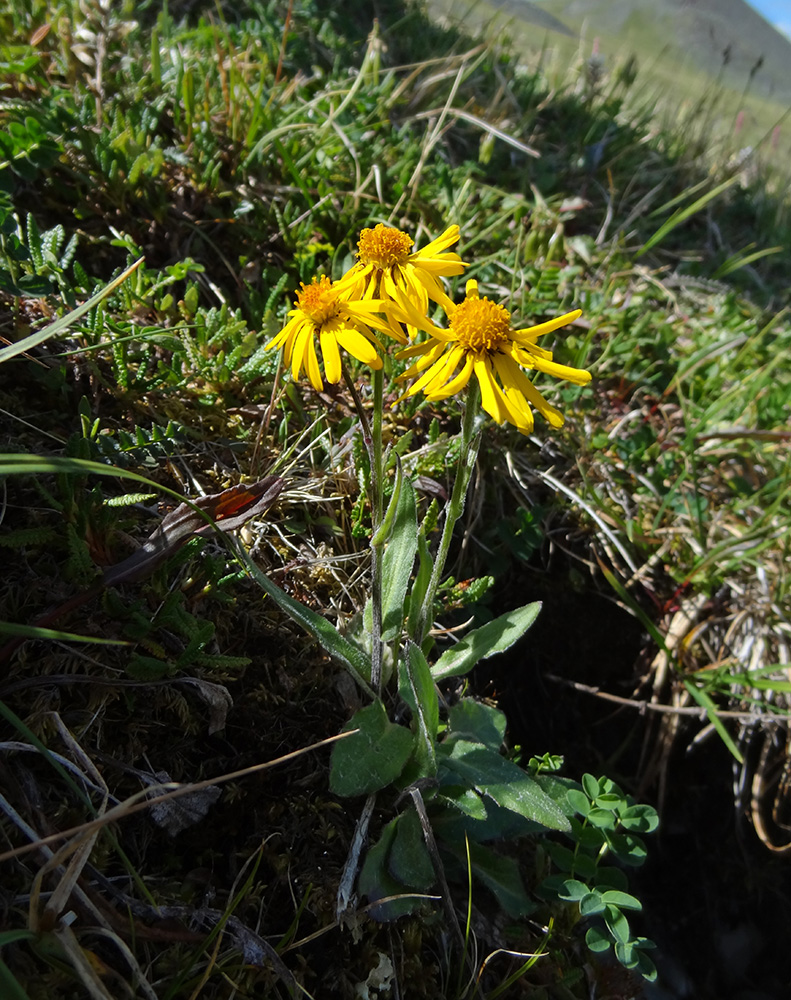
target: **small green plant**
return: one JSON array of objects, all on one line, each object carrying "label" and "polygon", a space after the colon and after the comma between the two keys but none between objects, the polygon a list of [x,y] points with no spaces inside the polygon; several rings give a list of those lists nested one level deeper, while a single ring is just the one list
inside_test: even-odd
[{"label": "small green plant", "polygon": [[28,213],[25,227],[0,201],[0,290],[16,297],[26,296],[36,298],[47,296],[57,290],[72,296],[72,284],[66,274],[66,270],[72,262],[77,248],[77,236],[73,235],[66,243],[64,227],[59,224],[44,233],[40,231],[33,215]]},{"label": "small green plant", "polygon": [[[349,737],[333,749],[329,788],[341,797],[368,796],[338,895],[339,916],[352,906],[358,869],[357,889],[378,919],[391,919],[417,910],[433,887],[439,886],[447,915],[456,921],[448,882],[474,878],[489,889],[508,916],[521,919],[535,908],[516,859],[497,849],[497,844],[528,835],[544,841],[550,831],[567,833],[577,845],[555,898],[577,903],[581,876],[594,880],[585,889],[583,915],[602,913],[619,962],[653,979],[656,971],[643,953],[651,943],[631,936],[623,911],[641,904],[624,890],[625,879],[597,865],[607,852],[632,862],[645,851],[632,829],[648,830],[648,812],[630,804],[606,778],[588,800],[589,778],[580,789],[540,772],[554,765],[549,758],[526,770],[501,753],[507,724],[502,711],[465,696],[447,707],[437,685],[469,674],[479,662],[508,649],[529,630],[541,608],[535,601],[475,628],[439,656],[431,629],[443,590],[453,604],[462,596],[443,572],[453,531],[462,513],[481,434],[481,407],[499,423],[510,421],[525,435],[533,430],[533,406],[555,427],[564,420],[524,376],[521,365],[584,384],[588,373],[552,362],[552,354],[537,347],[537,338],[578,318],[576,311],[522,331],[514,330],[504,307],[479,294],[477,281],[468,280],[466,300],[455,306],[436,279],[467,266],[445,248],[459,237],[455,226],[423,250],[411,253],[412,240],[402,231],[379,225],[360,234],[358,263],[335,285],[324,276],[303,287],[287,323],[269,346],[281,346],[295,380],[304,368],[315,389],[344,379],[356,404],[363,435],[355,453],[362,491],[355,513],[355,532],[369,538],[372,557],[371,597],[346,636],[267,582],[266,591],[345,665],[372,701],[348,720]],[[429,399],[441,400],[467,389],[453,488],[436,552],[430,551],[428,534],[436,523],[436,505],[419,525],[415,490],[398,457],[412,437],[385,456],[382,445],[383,385],[382,333],[408,345],[395,356],[413,362],[398,380],[415,379],[402,398],[422,390]],[[377,797],[405,807],[387,823],[363,860],[359,848]],[[374,371],[370,418],[338,350],[340,346]],[[426,315],[430,299],[442,306],[449,318],[448,328],[438,328]],[[567,849],[546,840],[546,851],[561,868]],[[599,951],[604,937],[593,927],[585,939]],[[472,588],[478,597],[492,582],[486,578]],[[320,344],[325,368],[322,376],[314,339]],[[371,512],[370,531],[366,528],[364,493]]]},{"label": "small green plant", "polygon": [[[658,827],[658,815],[653,807],[636,803],[611,780],[584,774],[581,785],[567,788],[565,798],[572,811],[568,836],[573,843],[572,849],[557,842],[547,842],[544,848],[554,864],[562,873],[546,877],[538,891],[578,905],[580,917],[593,922],[585,934],[586,943],[592,952],[606,952],[612,945],[617,960],[627,969],[634,969],[650,981],[656,978],[656,967],[646,951],[655,947],[649,939],[633,935],[625,911],[639,912],[642,908],[641,902],[626,891],[629,883],[623,867],[639,867],[646,859],[646,847],[640,835],[653,832]],[[604,862],[615,861],[619,867]]]}]

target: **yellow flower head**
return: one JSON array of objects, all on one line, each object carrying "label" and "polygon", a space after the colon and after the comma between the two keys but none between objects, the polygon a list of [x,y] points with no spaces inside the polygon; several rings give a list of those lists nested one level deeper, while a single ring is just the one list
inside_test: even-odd
[{"label": "yellow flower head", "polygon": [[510,313],[502,306],[479,296],[477,282],[472,279],[467,282],[465,301],[455,306],[448,300],[443,303],[449,317],[449,329],[443,330],[431,324],[422,324],[429,333],[427,341],[404,348],[397,357],[419,359],[399,378],[406,379],[422,373],[404,395],[410,396],[422,390],[429,400],[442,400],[465,388],[474,372],[480,385],[482,407],[499,423],[510,421],[524,434],[530,434],[534,424],[531,406],[538,410],[553,427],[561,427],[564,421],[563,415],[548,403],[526,376],[523,369],[540,371],[581,385],[590,381],[590,372],[554,363],[551,352],[537,345],[536,338],[571,323],[582,314],[577,310],[536,326],[520,330],[512,329]]},{"label": "yellow flower head", "polygon": [[395,303],[400,309],[402,320],[413,326],[420,326],[424,321],[428,308],[429,299],[442,303],[446,296],[438,278],[461,274],[466,266],[457,253],[444,251],[459,240],[459,227],[455,225],[420,250],[412,252],[413,241],[405,232],[379,223],[373,228],[362,229],[358,243],[358,261],[340,281],[339,285],[351,300],[382,299]]},{"label": "yellow flower head", "polygon": [[289,319],[284,328],[266,345],[267,349],[282,347],[286,363],[291,365],[292,376],[296,381],[304,367],[314,388],[321,391],[323,384],[314,341],[319,338],[324,364],[325,376],[331,384],[341,380],[342,371],[339,347],[343,348],[355,358],[374,369],[380,369],[383,363],[376,349],[385,350],[370,328],[391,332],[389,323],[375,314],[385,311],[387,303],[374,299],[358,302],[348,301],[341,293],[337,283],[333,284],[326,276],[313,279],[309,285],[301,284],[301,291],[297,291],[296,307],[289,312]]}]

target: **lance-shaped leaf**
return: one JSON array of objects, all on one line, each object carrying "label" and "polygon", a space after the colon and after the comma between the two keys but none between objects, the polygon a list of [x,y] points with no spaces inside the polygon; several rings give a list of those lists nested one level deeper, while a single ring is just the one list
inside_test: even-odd
[{"label": "lance-shaped leaf", "polygon": [[382,639],[387,642],[400,636],[404,615],[404,604],[417,550],[417,522],[415,496],[411,482],[400,473],[400,462],[397,470],[402,480],[394,515],[392,532],[386,546],[382,563]]},{"label": "lance-shaped leaf", "polygon": [[449,728],[454,738],[463,738],[473,742],[479,742],[499,752],[504,740],[506,727],[506,715],[497,708],[469,698],[463,698],[450,708],[448,715]]},{"label": "lance-shaped leaf", "polygon": [[571,829],[569,821],[555,802],[519,767],[496,752],[480,744],[460,739],[440,745],[439,761],[441,768],[450,773],[450,779],[453,784],[464,784],[491,798],[502,807],[550,829],[567,831]]},{"label": "lance-shaped leaf", "polygon": [[439,721],[439,704],[434,682],[429,667],[421,650],[415,643],[408,641],[406,655],[399,664],[399,694],[412,711],[416,730],[416,756],[419,766],[419,777],[436,776],[437,768],[435,744]]},{"label": "lance-shaped leaf", "polygon": [[535,602],[509,612],[469,633],[465,638],[443,654],[431,669],[435,681],[466,674],[480,661],[510,648],[533,624],[541,608],[541,602]]},{"label": "lance-shaped leaf", "polygon": [[[417,549],[417,517],[414,490],[410,481],[404,476],[400,462],[397,458],[396,472],[392,496],[381,525],[371,543],[372,547],[384,548],[381,567],[382,581],[382,640],[388,642],[400,636],[404,617],[404,605]],[[372,631],[372,605],[369,598],[364,611],[364,625],[368,632]]]},{"label": "lance-shaped leaf", "polygon": [[123,272],[101,289],[86,302],[44,328],[32,334],[20,341],[0,349],[0,364],[23,352],[29,351],[48,340],[66,331],[71,325],[97,305],[129,277],[143,262],[144,258],[141,257]]},{"label": "lance-shaped leaf", "polygon": [[265,575],[241,546],[237,546],[237,556],[254,580],[269,597],[298,624],[316,639],[329,655],[336,659],[352,676],[361,688],[371,697],[375,695],[369,684],[371,673],[371,661],[369,656],[343,636],[338,631],[329,621],[288,595]]}]

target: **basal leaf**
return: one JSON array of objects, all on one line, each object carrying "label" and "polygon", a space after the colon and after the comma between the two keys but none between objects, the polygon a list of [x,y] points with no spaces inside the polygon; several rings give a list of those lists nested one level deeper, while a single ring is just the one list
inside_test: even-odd
[{"label": "basal leaf", "polygon": [[[371,847],[367,854],[358,878],[358,889],[360,894],[368,899],[370,904],[375,904],[379,900],[402,894],[407,888],[390,873],[388,863],[389,856],[396,836],[398,817],[386,825],[378,842]],[[412,895],[406,898],[393,900],[381,904],[369,906],[367,911],[373,919],[381,921],[393,920],[403,915],[413,912],[420,904],[420,899]]]},{"label": "basal leaf", "polygon": [[474,742],[479,742],[498,752],[504,740],[506,725],[505,713],[496,708],[470,698],[462,698],[449,710],[448,717],[449,727],[454,736]]},{"label": "basal leaf", "polygon": [[382,702],[377,700],[356,713],[345,727],[344,731],[359,729],[357,733],[334,745],[331,759],[330,786],[333,793],[346,797],[372,793],[392,783],[401,773],[413,750],[415,737],[408,729],[390,722]]},{"label": "basal leaf", "polygon": [[507,809],[550,829],[570,831],[569,821],[555,802],[541,790],[537,783],[515,764],[494,751],[479,744],[457,739],[449,746],[441,744],[440,764],[463,782]]},{"label": "basal leaf", "polygon": [[503,910],[512,918],[520,918],[528,915],[536,909],[536,905],[529,897],[524,887],[519,867],[513,858],[503,856],[483,845],[470,842],[469,847],[473,873],[479,879],[493,892]]},{"label": "basal leaf", "polygon": [[428,891],[437,879],[426,845],[418,813],[412,808],[397,816],[395,837],[389,854],[388,867],[394,878],[408,887],[422,891]]}]

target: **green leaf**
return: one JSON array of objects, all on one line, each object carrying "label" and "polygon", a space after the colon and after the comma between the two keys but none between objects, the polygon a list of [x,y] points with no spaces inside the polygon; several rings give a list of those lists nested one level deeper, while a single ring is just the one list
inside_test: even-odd
[{"label": "green leaf", "polygon": [[586,934],[586,944],[589,950],[595,953],[601,953],[607,951],[611,945],[611,941],[604,931],[600,927],[594,926],[589,928]]},{"label": "green leaf", "polygon": [[582,778],[582,785],[586,795],[592,800],[595,800],[600,793],[599,781],[591,773],[585,773]]},{"label": "green leaf", "polygon": [[715,704],[709,695],[690,680],[684,679],[684,686],[696,701],[705,709],[709,721],[714,727],[730,752],[739,763],[743,763],[743,757],[726,727],[723,721],[719,716]]},{"label": "green leaf", "polygon": [[389,854],[388,865],[390,873],[401,883],[411,888],[422,891],[428,891],[437,879],[426,845],[418,813],[412,808],[397,817],[395,837]]},{"label": "green leaf", "polygon": [[628,920],[618,907],[611,905],[606,905],[604,913],[604,918],[608,928],[616,941],[625,944],[630,940],[631,935]]},{"label": "green leaf", "polygon": [[440,763],[445,769],[484,796],[489,796],[502,807],[551,829],[566,831],[570,830],[569,822],[556,803],[542,791],[538,784],[519,767],[496,752],[477,743],[472,743],[465,740],[455,740],[448,748],[448,744],[440,744]]},{"label": "green leaf", "polygon": [[421,650],[415,643],[407,641],[406,656],[399,662],[399,694],[412,711],[417,729],[416,755],[420,766],[419,777],[432,776],[437,774],[436,739],[439,721],[439,704],[434,682],[427,662]]},{"label": "green leaf", "polygon": [[261,571],[241,545],[236,545],[237,556],[244,565],[252,578],[270,598],[296,622],[317,639],[324,649],[351,673],[356,682],[373,698],[374,694],[369,685],[371,670],[370,658],[361,650],[343,637],[331,623],[284,592]]},{"label": "green leaf", "polygon": [[561,898],[561,894],[564,890],[564,887],[567,880],[564,874],[555,874],[547,877],[541,882],[537,889],[537,894],[544,899],[557,899]]},{"label": "green leaf", "polygon": [[641,950],[637,950],[637,961],[634,967],[636,971],[640,973],[648,982],[655,982],[657,978],[657,969],[652,959]]},{"label": "green leaf", "polygon": [[20,293],[29,297],[38,298],[42,298],[52,293],[53,289],[52,282],[44,276],[36,275],[23,275],[18,279],[17,286]]},{"label": "green leaf", "polygon": [[614,889],[625,891],[628,886],[628,879],[625,873],[619,868],[609,866],[598,868],[594,880],[596,887],[603,891]]},{"label": "green leaf", "polygon": [[434,801],[448,805],[477,820],[485,820],[487,816],[486,806],[479,794],[474,790],[461,786],[444,785]]},{"label": "green leaf", "polygon": [[[396,827],[400,817],[396,817],[384,828],[378,842],[368,851],[358,879],[358,889],[360,894],[368,899],[371,904],[387,897],[398,895],[405,891],[405,886],[391,875],[388,865],[388,858],[396,836]],[[420,905],[421,899],[411,896],[404,899],[391,900],[378,906],[369,906],[367,913],[375,920],[387,921],[412,912]]]},{"label": "green leaf", "polygon": [[688,218],[702,209],[712,200],[739,181],[739,175],[736,174],[714,188],[685,208],[676,210],[645,243],[635,256],[638,258],[662,240],[665,236]]},{"label": "green leaf", "polygon": [[624,800],[622,796],[612,793],[605,793],[596,797],[595,805],[600,808],[615,812],[620,806],[624,804]]},{"label": "green leaf", "polygon": [[525,891],[519,867],[514,859],[495,853],[492,849],[471,841],[469,847],[473,873],[493,892],[503,910],[511,917],[517,919],[526,916],[535,911],[536,905],[530,898]]},{"label": "green leaf", "polygon": [[156,497],[156,494],[150,493],[131,493],[108,498],[102,501],[103,506],[110,507],[124,507],[146,502]]},{"label": "green leaf", "polygon": [[410,636],[414,636],[418,621],[420,617],[424,599],[430,582],[433,568],[433,562],[425,536],[421,531],[418,535],[418,569],[412,586],[408,604],[408,631]]},{"label": "green leaf", "polygon": [[594,890],[585,894],[579,901],[579,910],[582,917],[592,916],[600,913],[606,908],[601,895],[598,891]]},{"label": "green leaf", "polygon": [[43,329],[32,334],[20,341],[0,349],[0,364],[19,354],[28,351],[63,332],[81,317],[92,309],[128,278],[142,263],[142,257],[114,279],[82,305],[47,326]]},{"label": "green leaf", "polygon": [[400,489],[393,496],[388,513],[395,504],[392,532],[386,546],[382,562],[382,640],[388,642],[400,637],[404,618],[404,605],[417,551],[417,516],[414,490],[410,481],[401,474],[401,465],[397,463],[397,479],[401,479]]},{"label": "green leaf", "polygon": [[549,855],[556,866],[563,872],[572,872],[575,867],[576,855],[572,850],[564,845],[550,841],[544,845],[546,851]]},{"label": "green leaf", "polygon": [[624,909],[629,909],[638,911],[642,910],[642,905],[638,899],[631,895],[625,892],[614,890],[607,890],[602,893],[602,898],[604,902]]},{"label": "green leaf", "polygon": [[576,783],[570,779],[551,774],[539,773],[533,777],[539,787],[555,802],[564,815],[571,820],[574,816],[574,811],[568,800],[568,792],[576,787]]},{"label": "green leaf", "polygon": [[436,681],[468,673],[479,661],[506,650],[522,637],[534,622],[541,608],[541,602],[534,602],[523,607],[509,612],[469,633],[465,638],[443,654],[432,668],[432,673]]},{"label": "green leaf", "polygon": [[611,811],[604,809],[594,808],[589,811],[587,818],[589,822],[599,829],[611,830],[615,828],[616,824],[616,818]]},{"label": "green leaf", "polygon": [[598,853],[599,850],[606,841],[606,835],[604,831],[594,826],[586,826],[576,836],[577,844],[586,850]]},{"label": "green leaf", "polygon": [[408,729],[390,722],[383,704],[377,699],[370,705],[358,711],[344,728],[344,732],[359,728],[359,732],[336,744],[331,757],[330,786],[333,793],[345,797],[368,794],[389,785],[400,775],[414,748],[414,736]]},{"label": "green leaf", "polygon": [[574,879],[567,879],[563,884],[562,891],[558,893],[558,897],[567,901],[571,901],[575,902],[580,900],[590,893],[590,887],[581,881]]},{"label": "green leaf", "polygon": [[639,867],[644,863],[647,853],[645,846],[640,838],[631,834],[607,833],[607,839],[611,849],[620,862],[633,867]]},{"label": "green leaf", "polygon": [[637,953],[631,941],[625,942],[617,941],[615,945],[615,955],[617,959],[625,968],[630,969],[635,967],[637,963]]},{"label": "green leaf", "polygon": [[650,833],[657,829],[659,822],[659,818],[655,809],[651,806],[647,805],[637,804],[628,807],[620,817],[620,821],[622,825],[626,830],[633,831],[640,833]]},{"label": "green leaf", "polygon": [[79,642],[101,645],[129,646],[129,642],[121,640],[114,640],[82,635],[48,628],[0,621],[0,634],[5,634],[37,639]]},{"label": "green leaf", "polygon": [[17,928],[0,932],[0,948],[21,940],[35,940],[37,936],[35,932],[24,928]]},{"label": "green leaf", "polygon": [[567,793],[567,797],[569,804],[573,807],[574,811],[584,817],[590,812],[591,806],[591,802],[584,792],[577,789],[570,789]]},{"label": "green leaf", "polygon": [[582,878],[587,880],[594,881],[597,870],[597,859],[583,852],[578,852],[575,857],[574,864],[574,872]]},{"label": "green leaf", "polygon": [[505,714],[500,710],[471,698],[463,698],[449,709],[448,717],[449,729],[454,736],[483,744],[498,752],[503,744],[507,722]]},{"label": "green leaf", "polygon": [[0,983],[1,991],[4,1000],[30,1000],[29,996],[2,959],[0,959]]}]

